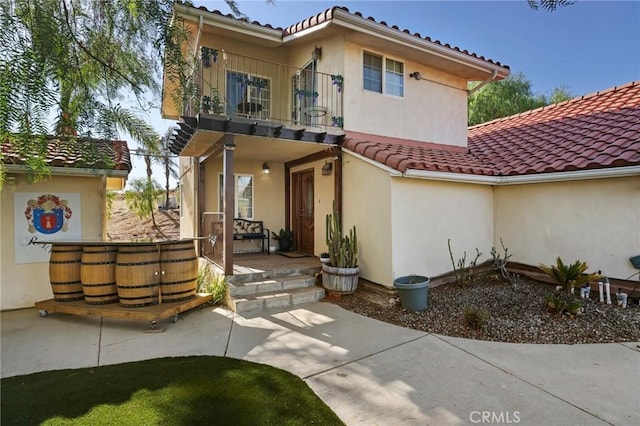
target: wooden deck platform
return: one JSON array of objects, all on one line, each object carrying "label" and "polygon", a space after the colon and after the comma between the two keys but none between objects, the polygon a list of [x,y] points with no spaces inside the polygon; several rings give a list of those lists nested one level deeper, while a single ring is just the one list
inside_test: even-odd
[{"label": "wooden deck platform", "polygon": [[91,305],[82,300],[78,301],[63,302],[52,299],[36,302],[35,306],[39,311],[40,316],[46,316],[50,313],[63,313],[77,315],[84,315],[125,319],[150,321],[153,327],[157,321],[173,317],[174,323],[179,314],[204,304],[211,300],[211,294],[197,294],[193,298],[183,301],[164,303],[140,307],[124,307],[118,303],[114,303],[101,305]]}]

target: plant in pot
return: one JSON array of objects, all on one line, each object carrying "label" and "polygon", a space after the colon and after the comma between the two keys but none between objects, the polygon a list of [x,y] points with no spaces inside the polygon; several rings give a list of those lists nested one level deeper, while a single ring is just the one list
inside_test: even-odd
[{"label": "plant in pot", "polygon": [[282,227],[278,233],[272,232],[273,237],[278,243],[280,252],[287,252],[291,251],[293,242],[293,234],[291,230],[287,229],[282,229]]},{"label": "plant in pot", "polygon": [[329,263],[330,259],[329,253],[327,252],[321,252],[319,258],[320,256],[320,262],[324,264]]},{"label": "plant in pot", "polygon": [[326,241],[328,249],[329,259],[328,263],[322,263],[322,282],[325,289],[341,294],[354,294],[357,288],[359,272],[358,261],[358,243],[355,225],[349,230],[348,234],[343,235],[339,215],[334,201],[333,209],[333,213],[326,216]]}]

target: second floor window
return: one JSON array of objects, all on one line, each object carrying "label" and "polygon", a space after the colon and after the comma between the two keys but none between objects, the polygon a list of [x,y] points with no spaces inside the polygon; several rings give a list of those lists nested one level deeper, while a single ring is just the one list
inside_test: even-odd
[{"label": "second floor window", "polygon": [[404,96],[404,63],[367,52],[363,53],[363,85],[364,89],[376,92],[402,97]]},{"label": "second floor window", "polygon": [[268,118],[270,111],[270,95],[271,83],[270,79],[240,72],[227,70],[226,81],[227,85],[226,89],[227,97],[227,114],[232,115],[238,114],[254,118]]}]

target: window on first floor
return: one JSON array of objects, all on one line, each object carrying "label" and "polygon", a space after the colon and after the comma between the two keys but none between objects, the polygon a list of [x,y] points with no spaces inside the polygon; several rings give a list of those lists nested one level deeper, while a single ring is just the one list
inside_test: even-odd
[{"label": "window on first floor", "polygon": [[363,85],[364,89],[376,92],[402,97],[404,96],[404,63],[367,52],[363,53]]},{"label": "window on first floor", "polygon": [[[254,180],[253,175],[245,174],[234,174],[234,217],[236,218],[253,219],[254,211],[254,191],[253,184]],[[219,183],[218,187],[219,191],[219,211],[224,211],[224,183],[223,174],[219,174]]]}]

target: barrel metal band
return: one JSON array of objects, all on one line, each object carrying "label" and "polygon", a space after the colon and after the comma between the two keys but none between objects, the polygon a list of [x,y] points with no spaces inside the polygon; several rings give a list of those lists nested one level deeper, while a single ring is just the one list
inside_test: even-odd
[{"label": "barrel metal band", "polygon": [[190,257],[192,258],[174,259],[164,259],[163,258],[162,263],[168,263],[187,262],[197,260],[197,257]]},{"label": "barrel metal band", "polygon": [[138,266],[143,265],[158,264],[159,262],[159,260],[152,260],[154,261],[142,262],[135,262],[125,263],[117,262],[116,265],[119,266]]}]

